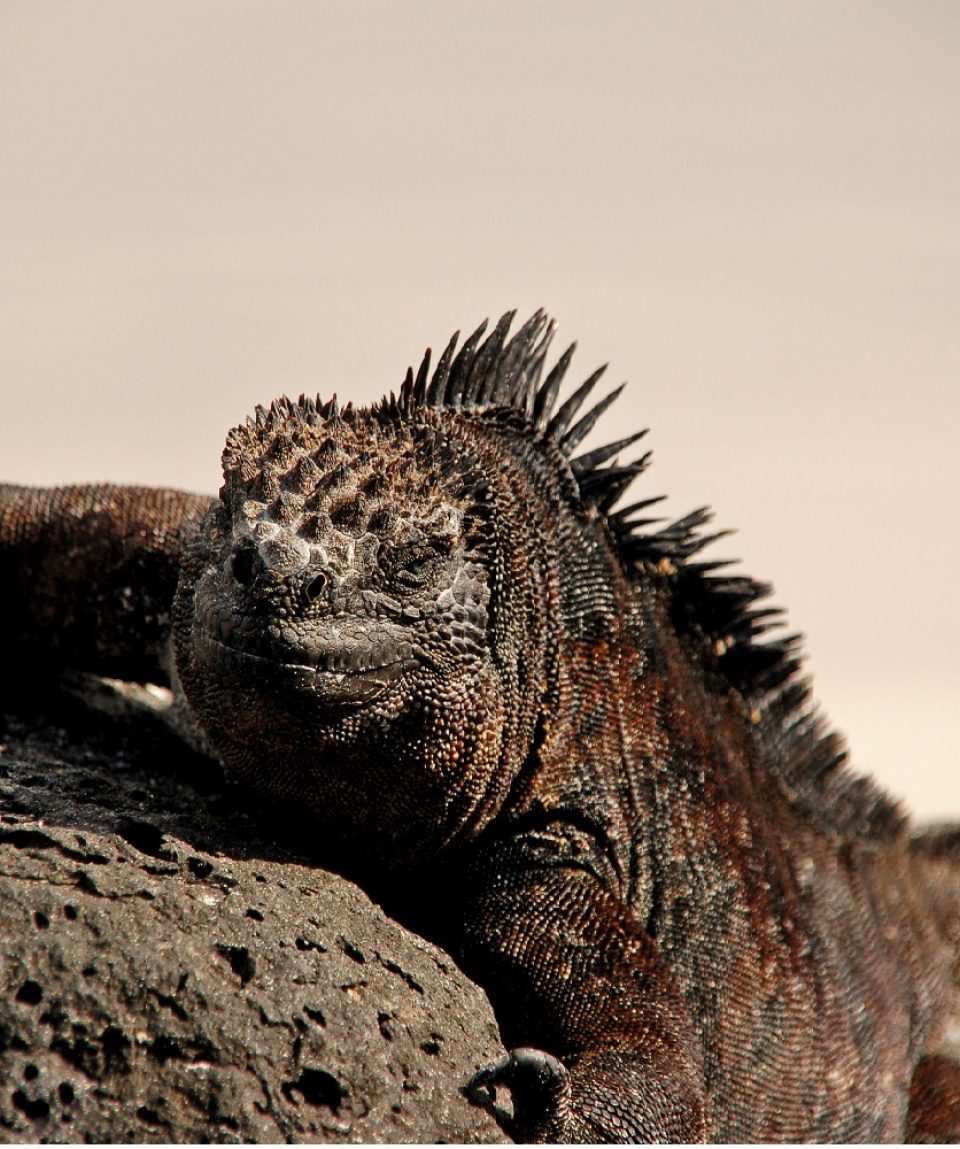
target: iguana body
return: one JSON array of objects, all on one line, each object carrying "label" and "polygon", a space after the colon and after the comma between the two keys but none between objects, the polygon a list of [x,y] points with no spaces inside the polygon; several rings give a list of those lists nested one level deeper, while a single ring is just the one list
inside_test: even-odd
[{"label": "iguana body", "polygon": [[697,561],[703,512],[656,531],[632,509],[611,510],[646,460],[621,466],[614,457],[630,440],[574,458],[574,451],[608,401],[575,420],[596,375],[559,408],[556,395],[571,352],[540,382],[553,326],[539,312],[508,342],[509,315],[483,344],[478,331],[454,358],[454,340],[431,377],[428,358],[399,394],[368,410],[282,399],[228,436],[219,500],[135,488],[0,489],[0,640],[20,656],[116,676],[174,682],[216,754],[253,788],[309,813],[323,859],[364,881],[407,919],[447,947],[490,995],[513,1055],[473,1084],[512,1086],[520,1137],[562,1140],[891,1140],[960,1136],[960,1072],[954,1059],[960,1003],[953,973],[960,939],[960,835],[913,837],[895,807],[845,767],[839,744],[812,714],[791,641],[758,641],[773,613],[755,608],[766,588]]}]

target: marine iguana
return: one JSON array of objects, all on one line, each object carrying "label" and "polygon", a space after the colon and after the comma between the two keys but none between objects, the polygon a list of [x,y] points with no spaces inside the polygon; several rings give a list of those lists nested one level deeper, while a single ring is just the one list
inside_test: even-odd
[{"label": "marine iguana", "polygon": [[254,790],[308,812],[323,859],[361,881],[450,952],[489,993],[511,1054],[469,1084],[475,1096],[511,1088],[518,1137],[558,1141],[939,1140],[960,1136],[959,1002],[954,972],[960,937],[960,833],[913,834],[898,807],[846,766],[843,746],[814,710],[794,637],[770,638],[780,612],[761,604],[769,588],[703,557],[705,509],[663,526],[648,514],[655,497],[616,508],[649,459],[619,460],[638,435],[577,455],[578,446],[619,391],[580,414],[603,369],[558,403],[573,346],[543,376],[554,324],[539,311],[511,337],[512,312],[487,336],[483,325],[458,349],[455,335],[431,373],[430,351],[396,394],[365,410],[309,398],[276,400],[227,436],[219,498],[132,487],[0,488],[0,636],[7,656],[176,687],[216,755]]}]

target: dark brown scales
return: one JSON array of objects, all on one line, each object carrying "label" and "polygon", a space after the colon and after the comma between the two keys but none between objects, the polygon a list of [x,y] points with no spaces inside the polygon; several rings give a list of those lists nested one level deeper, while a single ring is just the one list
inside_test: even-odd
[{"label": "dark brown scales", "polygon": [[228,436],[219,500],[118,488],[0,489],[1,632],[7,641],[55,664],[175,683],[219,758],[266,797],[291,800],[314,821],[321,858],[366,883],[397,913],[446,946],[490,994],[512,1054],[472,1082],[479,1100],[509,1085],[520,1137],[551,1140],[931,1140],[960,1136],[956,966],[960,893],[957,835],[911,835],[904,815],[869,782],[848,770],[842,745],[814,712],[793,637],[770,637],[780,613],[764,604],[767,587],[704,558],[706,510],[658,525],[651,497],[616,509],[650,458],[621,459],[640,435],[576,454],[617,391],[587,407],[601,370],[560,402],[572,347],[545,373],[554,324],[539,311],[511,337],[512,314],[409,372],[398,394],[365,411],[308,398],[277,400]]}]

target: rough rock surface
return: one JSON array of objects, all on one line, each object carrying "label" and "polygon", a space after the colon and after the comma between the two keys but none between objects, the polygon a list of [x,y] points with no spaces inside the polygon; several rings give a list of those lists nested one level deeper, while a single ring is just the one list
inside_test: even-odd
[{"label": "rough rock surface", "polygon": [[[252,817],[212,763],[181,746],[146,711],[130,716],[128,703],[86,683],[83,703],[56,693],[4,690],[0,747],[0,1141],[502,1141],[504,1137],[488,1113],[470,1105],[460,1090],[471,1072],[503,1054],[487,999],[442,952],[394,923],[355,886],[278,844],[277,827]],[[89,709],[91,688],[100,699],[101,711]]]}]

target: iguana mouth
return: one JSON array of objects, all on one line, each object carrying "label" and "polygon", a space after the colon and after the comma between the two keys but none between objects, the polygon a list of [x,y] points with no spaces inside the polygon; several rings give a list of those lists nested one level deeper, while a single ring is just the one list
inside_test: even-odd
[{"label": "iguana mouth", "polygon": [[319,652],[313,667],[319,671],[349,674],[363,674],[402,665],[412,659],[412,649],[409,643],[403,643],[380,651],[358,645],[351,647],[341,647]]},{"label": "iguana mouth", "polygon": [[[405,671],[418,664],[409,643],[388,643],[378,647],[356,643],[298,651],[294,650],[256,653],[226,642],[204,629],[196,632],[200,643],[218,659],[227,658],[265,678],[274,678],[278,675],[288,678],[293,686],[306,689],[318,697],[335,705],[359,705],[371,701],[399,679]],[[283,654],[299,656],[290,659]]]}]

